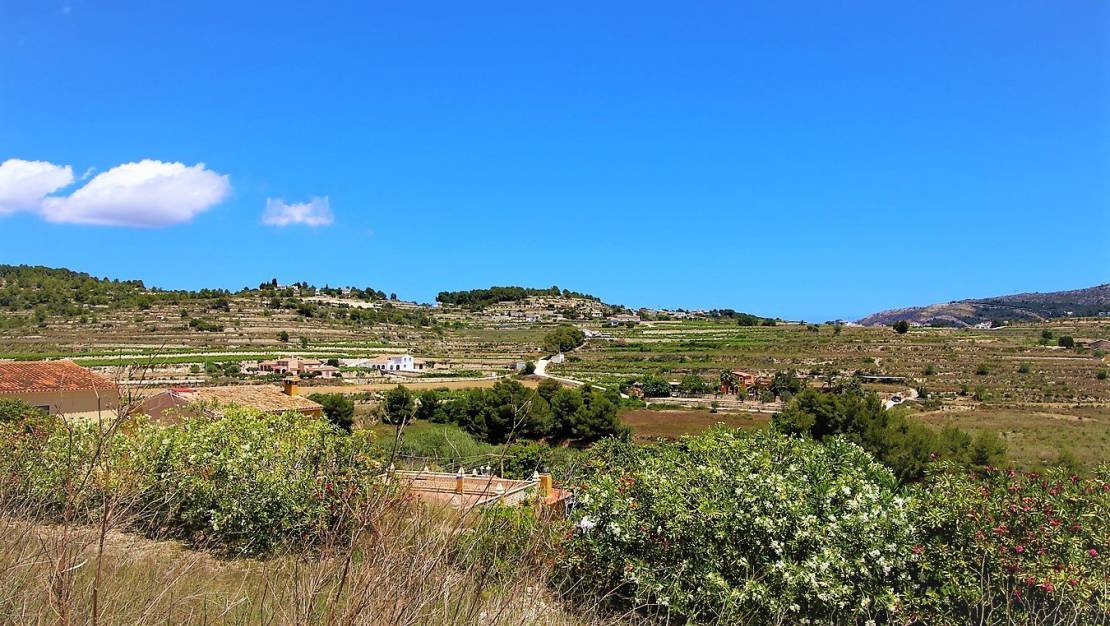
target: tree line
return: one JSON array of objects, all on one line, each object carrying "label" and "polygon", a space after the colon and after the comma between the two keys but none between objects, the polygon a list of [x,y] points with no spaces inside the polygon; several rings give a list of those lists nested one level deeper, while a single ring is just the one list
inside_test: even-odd
[{"label": "tree line", "polygon": [[485,289],[477,289],[458,291],[442,291],[437,294],[436,301],[442,304],[447,304],[465,307],[475,310],[479,310],[500,302],[515,301],[521,301],[531,297],[542,296],[576,298],[591,300],[600,302],[599,298],[591,295],[572,291],[555,286],[545,289],[528,288],[516,286],[496,286]]}]

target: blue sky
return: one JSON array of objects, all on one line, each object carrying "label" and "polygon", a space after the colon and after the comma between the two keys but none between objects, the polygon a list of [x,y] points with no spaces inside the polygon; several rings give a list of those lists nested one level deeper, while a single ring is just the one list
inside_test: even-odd
[{"label": "blue sky", "polygon": [[428,302],[440,290],[507,284],[568,287],[634,306],[725,307],[797,319],[854,318],[884,308],[1022,291],[1076,288],[1110,281],[1110,4],[1084,1],[1006,2],[695,3],[607,2],[176,3],[0,0],[0,163],[0,262],[61,266],[173,288],[254,285],[265,279],[370,286]]}]

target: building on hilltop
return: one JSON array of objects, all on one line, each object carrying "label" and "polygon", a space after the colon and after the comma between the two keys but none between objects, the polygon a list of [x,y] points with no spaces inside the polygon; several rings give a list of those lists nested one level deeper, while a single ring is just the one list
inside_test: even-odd
[{"label": "building on hilltop", "polygon": [[116,383],[68,360],[24,362],[0,362],[0,399],[18,399],[54,415],[63,415],[73,417],[97,417],[103,412],[116,410],[120,403],[120,395]]}]

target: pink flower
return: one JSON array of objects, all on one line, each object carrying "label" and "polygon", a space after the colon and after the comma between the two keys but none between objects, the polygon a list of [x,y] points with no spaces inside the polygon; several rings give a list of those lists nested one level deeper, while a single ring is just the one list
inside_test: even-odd
[{"label": "pink flower", "polygon": [[1093,548],[1091,548],[1088,552],[1089,555],[1093,558],[1093,557],[1097,557],[1099,553],[1098,553],[1097,549]]},{"label": "pink flower", "polygon": [[1014,551],[1019,554],[1020,554],[1024,553],[1025,549],[1023,545],[1019,545],[1014,548]]}]

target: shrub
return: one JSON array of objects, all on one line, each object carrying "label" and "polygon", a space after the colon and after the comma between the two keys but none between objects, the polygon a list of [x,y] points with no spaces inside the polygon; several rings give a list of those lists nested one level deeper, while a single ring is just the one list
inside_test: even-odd
[{"label": "shrub", "polygon": [[1096,379],[1099,380],[1106,380],[1108,377],[1108,371],[1104,369],[1100,370],[1096,373]]},{"label": "shrub", "polygon": [[910,327],[907,320],[899,320],[893,324],[892,328],[899,334],[903,334],[907,333]]},{"label": "shrub", "polygon": [[37,416],[46,415],[43,411],[21,400],[15,399],[0,399],[0,422],[19,422]]},{"label": "shrub", "polygon": [[989,374],[990,370],[989,366],[985,363],[980,363],[977,367],[975,371],[976,375],[985,376]]},{"label": "shrub", "polygon": [[906,584],[912,534],[905,501],[895,495],[895,477],[858,447],[837,438],[824,444],[765,432],[752,434],[718,427],[706,433],[650,448],[607,442],[598,447],[596,473],[581,491],[574,517],[581,531],[572,540],[566,565],[573,578],[593,588],[636,603],[650,602],[690,619],[731,623],[794,623],[803,618],[843,622],[881,616],[899,605],[898,588]]},{"label": "shrub", "polygon": [[1031,370],[1030,366],[1027,362],[1023,362],[1019,364],[1017,372],[1021,374],[1028,374]]},{"label": "shrub", "polygon": [[1070,336],[1065,335],[1058,337],[1057,342],[1058,346],[1065,348],[1073,348],[1075,344],[1074,342],[1074,338]]},{"label": "shrub", "polygon": [[909,600],[921,623],[1007,623],[1101,623],[1110,608],[1110,561],[1107,557],[1107,544],[1110,534],[1110,473],[1105,466],[1097,479],[1083,479],[1055,469],[1039,474],[989,469],[977,474],[940,467],[917,493],[912,508],[921,536],[914,550],[920,587]]},{"label": "shrub", "polygon": [[364,437],[340,435],[328,422],[296,413],[271,415],[229,406],[219,418],[193,418],[169,427],[133,420],[122,429],[101,431],[97,423],[82,421],[65,426],[57,419],[36,430],[25,425],[7,429],[0,461],[6,470],[22,477],[19,485],[8,484],[9,494],[31,503],[49,516],[59,514],[63,506],[72,511],[90,513],[108,497],[133,518],[135,527],[148,532],[169,535],[228,554],[263,554],[288,542],[309,546],[350,518],[346,514],[370,488],[377,470]]}]

